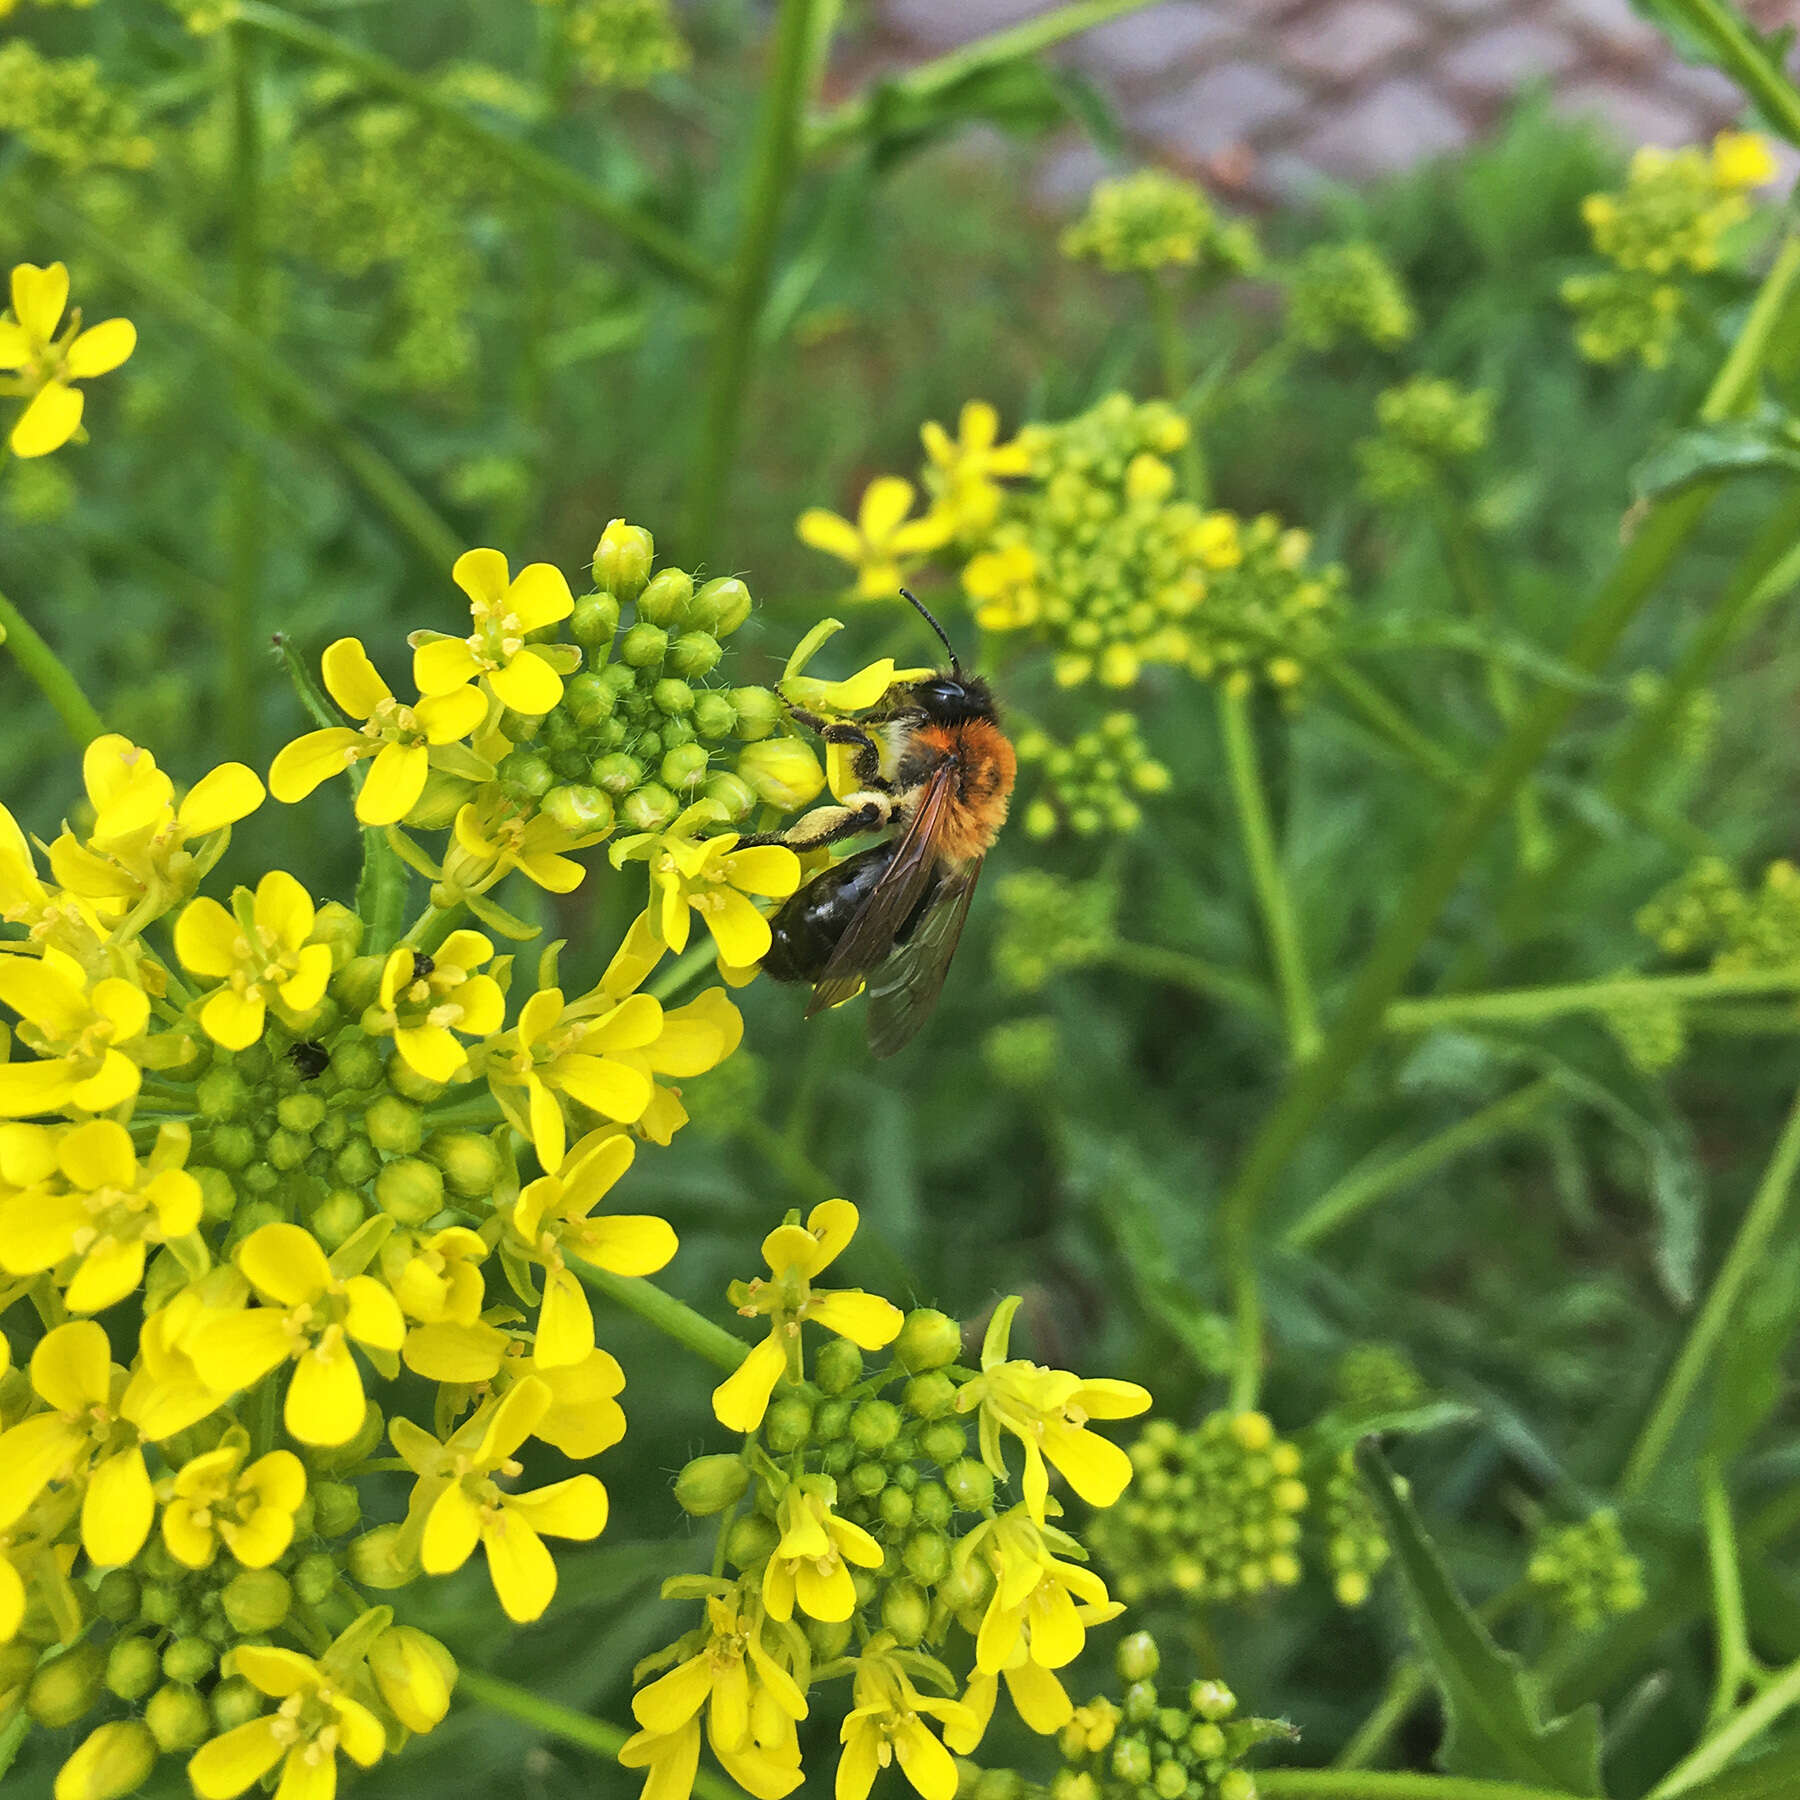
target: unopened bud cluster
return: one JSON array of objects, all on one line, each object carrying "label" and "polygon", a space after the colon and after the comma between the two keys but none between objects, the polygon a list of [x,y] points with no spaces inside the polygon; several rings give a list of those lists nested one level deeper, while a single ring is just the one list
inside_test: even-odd
[{"label": "unopened bud cluster", "polygon": [[1317,1497],[1313,1516],[1336,1600],[1345,1607],[1356,1608],[1368,1599],[1372,1581],[1390,1559],[1391,1550],[1373,1504],[1357,1470],[1353,1450],[1328,1451],[1308,1473]]},{"label": "unopened bud cluster", "polygon": [[1580,1523],[1545,1527],[1537,1535],[1526,1571],[1533,1590],[1551,1610],[1577,1630],[1593,1630],[1609,1618],[1633,1612],[1645,1603],[1642,1562],[1626,1545],[1616,1514],[1604,1508]]},{"label": "unopened bud cluster", "polygon": [[1449,380],[1419,375],[1380,394],[1375,404],[1379,435],[1358,441],[1354,448],[1361,470],[1363,488],[1376,503],[1396,504],[1430,492],[1442,482],[1447,469],[1485,449],[1491,430],[1493,394],[1486,389],[1466,390]]},{"label": "unopened bud cluster", "polygon": [[1360,340],[1382,349],[1392,349],[1412,338],[1417,328],[1416,312],[1396,270],[1374,244],[1360,241],[1312,247],[1299,258],[1287,277],[1287,331],[1300,345],[1317,352],[1330,351],[1346,341]]},{"label": "unopened bud cluster", "polygon": [[1041,870],[1019,870],[996,884],[996,896],[1001,912],[1000,931],[994,954],[996,971],[1004,985],[1019,992],[1036,992],[1058,973],[1093,964],[1103,958],[1115,938],[1116,895],[1110,885],[1097,880],[1075,881]]},{"label": "unopened bud cluster", "polygon": [[1254,232],[1245,221],[1221,221],[1205,193],[1192,183],[1160,169],[1149,168],[1095,184],[1084,216],[1062,233],[1062,254],[1076,260],[1092,260],[1111,273],[1143,272],[1168,267],[1203,267],[1208,273],[1237,274],[1253,272],[1262,261]]},{"label": "unopened bud cluster", "polygon": [[1066,829],[1079,837],[1135,832],[1143,817],[1137,797],[1166,793],[1173,779],[1167,767],[1149,754],[1134,714],[1120,710],[1106,715],[1098,724],[1063,745],[1036,729],[1021,733],[1016,745],[1021,763],[1038,774],[1037,789],[1024,811],[1022,822],[1027,834],[1043,839]]},{"label": "unopened bud cluster", "polygon": [[1335,1411],[1355,1421],[1384,1414],[1400,1412],[1422,1404],[1431,1394],[1427,1383],[1407,1353],[1398,1346],[1381,1342],[1351,1344],[1342,1354],[1333,1372]]},{"label": "unopened bud cluster", "polygon": [[1709,956],[1711,969],[1722,972],[1788,967],[1800,961],[1800,867],[1784,858],[1768,864],[1760,887],[1750,890],[1722,858],[1709,857],[1700,859],[1638,912],[1637,928],[1667,956],[1683,958]]},{"label": "unopened bud cluster", "polygon": [[538,4],[555,15],[575,67],[584,79],[598,86],[636,88],[645,86],[657,76],[686,68],[692,56],[668,0],[538,0]]}]

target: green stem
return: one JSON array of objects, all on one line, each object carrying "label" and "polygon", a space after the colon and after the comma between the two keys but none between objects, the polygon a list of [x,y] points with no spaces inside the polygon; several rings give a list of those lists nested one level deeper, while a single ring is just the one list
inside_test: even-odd
[{"label": "green stem", "polygon": [[1238,816],[1242,840],[1275,971],[1291,1054],[1297,1063],[1306,1063],[1317,1051],[1320,1033],[1299,930],[1275,842],[1250,714],[1252,690],[1227,680],[1217,686],[1217,702],[1229,778]]},{"label": "green stem", "polygon": [[774,67],[763,92],[754,150],[747,176],[741,235],[713,334],[707,392],[699,441],[694,448],[686,507],[690,556],[710,556],[737,456],[747,392],[753,371],[757,324],[763,308],[785,206],[799,164],[800,140],[812,55],[812,19],[817,0],[780,0],[774,32]]},{"label": "green stem", "polygon": [[1443,1775],[1355,1770],[1277,1770],[1258,1770],[1255,1777],[1257,1794],[1271,1800],[1283,1800],[1286,1796],[1314,1797],[1318,1800],[1569,1800],[1565,1792],[1511,1782]]},{"label": "green stem", "polygon": [[1110,19],[1143,8],[1154,0],[1075,0],[1013,27],[998,31],[918,67],[898,79],[870,88],[816,121],[806,133],[805,148],[810,156],[867,135],[890,104],[905,108],[926,102],[989,68],[1040,52]]},{"label": "green stem", "polygon": [[461,539],[393,463],[349,429],[317,391],[316,384],[293,369],[211,303],[101,231],[72,209],[38,196],[30,204],[42,229],[57,241],[75,240],[158,308],[188,327],[262,389],[272,402],[330,452],[436,572],[447,571],[463,547]]},{"label": "green stem", "polygon": [[1679,1764],[1652,1790],[1646,1800],[1668,1800],[1689,1790],[1723,1770],[1741,1750],[1777,1720],[1789,1708],[1800,1703],[1800,1660],[1786,1667],[1771,1684],[1735,1714]]},{"label": "green stem", "polygon": [[1189,436],[1180,454],[1183,487],[1186,497],[1202,507],[1208,503],[1209,484],[1204,453],[1196,421],[1186,415],[1185,405],[1190,381],[1187,351],[1178,313],[1176,288],[1161,270],[1145,270],[1144,282],[1157,350],[1164,397],[1182,413],[1189,427]]},{"label": "green stem", "polygon": [[1528,1121],[1561,1091],[1561,1084],[1550,1076],[1529,1083],[1454,1124],[1430,1136],[1410,1150],[1368,1168],[1353,1169],[1330,1188],[1282,1234],[1285,1247],[1303,1251],[1390,1195],[1405,1190],[1474,1148],[1511,1131]]},{"label": "green stem", "polygon": [[1629,1456],[1618,1489],[1628,1499],[1642,1493],[1654,1475],[1719,1342],[1732,1319],[1745,1286],[1766,1255],[1768,1247],[1786,1212],[1796,1170],[1800,1165],[1800,1096],[1798,1092],[1761,1180],[1702,1307]]},{"label": "green stem", "polygon": [[400,943],[410,948],[428,953],[435,951],[445,941],[461,920],[465,908],[459,903],[451,907],[428,906],[400,938]]},{"label": "green stem", "polygon": [[1182,951],[1117,939],[1109,943],[1099,958],[1101,965],[1144,979],[1181,987],[1202,998],[1224,1002],[1267,1019],[1275,1018],[1275,1008],[1266,989],[1254,980]]},{"label": "green stem", "polygon": [[[1228,1265],[1241,1273],[1250,1266],[1258,1213],[1291,1157],[1379,1035],[1385,1014],[1437,923],[1468,862],[1565,723],[1579,696],[1573,690],[1547,689],[1507,732],[1479,779],[1436,836],[1434,846],[1398,896],[1319,1054],[1298,1068],[1246,1151],[1239,1172],[1220,1202],[1220,1234]],[[1715,477],[1657,501],[1622,551],[1587,611],[1562,660],[1581,675],[1597,673],[1704,515],[1722,482]],[[1740,335],[1699,411],[1704,423],[1729,416],[1751,395],[1778,319],[1800,284],[1800,243],[1788,240],[1764,281]],[[1254,1337],[1240,1342],[1237,1384],[1252,1386],[1261,1359],[1260,1318],[1251,1310]]]},{"label": "green stem", "polygon": [[[242,441],[234,452],[230,493],[229,576],[224,603],[221,713],[234,754],[247,762],[259,763],[257,693],[263,668],[258,646],[266,532],[263,458],[267,424],[258,387],[238,369],[236,401],[245,428]],[[265,301],[261,211],[263,175],[263,133],[259,102],[259,46],[250,32],[235,23],[227,29],[227,49],[232,107],[232,318],[247,339],[260,340],[263,334]]]},{"label": "green stem", "polygon": [[[622,1728],[547,1699],[523,1687],[490,1674],[464,1667],[458,1670],[457,1692],[465,1699],[507,1715],[535,1729],[614,1761],[631,1733]],[[703,1768],[694,1778],[693,1791],[702,1800],[742,1800],[738,1788]]]},{"label": "green stem", "polygon": [[444,98],[432,82],[309,21],[258,0],[237,0],[232,16],[237,21],[354,72],[374,86],[400,96],[433,121],[531,185],[584,212],[631,242],[661,272],[702,293],[716,293],[722,284],[711,264],[654,218],[622,202],[554,158],[487,125]]},{"label": "green stem", "polygon": [[716,963],[718,950],[708,938],[684,953],[658,972],[643,990],[665,1004]]},{"label": "green stem", "polygon": [[802,1150],[758,1117],[751,1115],[741,1119],[736,1128],[739,1135],[780,1172],[797,1197],[810,1207],[837,1196],[839,1190]]},{"label": "green stem", "polygon": [[24,673],[44,695],[78,745],[83,747],[105,732],[103,721],[70,670],[9,600],[0,594],[0,639]]},{"label": "green stem", "polygon": [[617,1276],[584,1263],[577,1263],[577,1272],[587,1285],[630,1310],[699,1357],[728,1372],[735,1370],[747,1353],[748,1345],[644,1278]]},{"label": "green stem", "polygon": [[1470,775],[1457,760],[1425,734],[1377,688],[1345,663],[1334,659],[1320,665],[1320,676],[1368,727],[1422,770],[1428,777],[1455,793],[1463,793],[1470,784]]},{"label": "green stem", "polygon": [[1800,990],[1800,965],[1771,970],[1722,971],[1679,975],[1631,977],[1481,993],[1454,994],[1391,1002],[1382,1021],[1388,1030],[1414,1033],[1450,1023],[1485,1022],[1536,1022],[1574,1011],[1602,1012],[1635,1006]]},{"label": "green stem", "polygon": [[1774,128],[1791,142],[1800,145],[1800,94],[1779,66],[1749,34],[1733,9],[1715,0],[1660,0],[1659,6],[1651,9],[1653,18],[1659,11],[1685,27],[1708,47],[1717,65],[1742,87]]},{"label": "green stem", "polygon": [[1759,1672],[1749,1647],[1737,1542],[1729,1493],[1722,1466],[1716,1457],[1707,1457],[1701,1465],[1700,1478],[1702,1511],[1715,1625],[1717,1669],[1708,1722],[1715,1727],[1729,1717],[1745,1687],[1753,1682]]}]

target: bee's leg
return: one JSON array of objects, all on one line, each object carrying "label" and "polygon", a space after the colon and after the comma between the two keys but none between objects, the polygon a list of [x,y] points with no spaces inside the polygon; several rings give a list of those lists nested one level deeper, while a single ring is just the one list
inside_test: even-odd
[{"label": "bee's leg", "polygon": [[862,727],[844,721],[830,721],[805,709],[790,708],[790,717],[828,744],[854,746],[856,752],[851,763],[852,773],[861,787],[879,792],[889,792],[892,784],[880,774],[880,746]]},{"label": "bee's leg", "polygon": [[893,807],[886,793],[866,791],[852,796],[846,804],[817,807],[784,831],[762,834],[741,838],[736,847],[743,848],[777,844],[799,851],[822,848],[848,837],[878,829],[892,817]]}]

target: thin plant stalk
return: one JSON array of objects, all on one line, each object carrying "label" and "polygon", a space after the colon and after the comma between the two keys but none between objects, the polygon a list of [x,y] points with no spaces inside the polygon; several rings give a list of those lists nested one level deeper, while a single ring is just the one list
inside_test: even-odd
[{"label": "thin plant stalk", "polygon": [[1669,1800],[1694,1788],[1726,1768],[1742,1750],[1800,1700],[1800,1660],[1785,1667],[1765,1689],[1733,1715],[1666,1776],[1648,1795],[1646,1800]]},{"label": "thin plant stalk", "polygon": [[800,139],[814,49],[812,22],[818,0],[780,0],[774,31],[774,67],[764,87],[754,149],[747,178],[741,235],[714,329],[700,439],[693,453],[687,504],[688,541],[693,555],[702,559],[711,552],[738,452],[747,394],[754,372],[757,334],[786,205],[800,159]]},{"label": "thin plant stalk", "polygon": [[1197,505],[1208,504],[1209,480],[1197,422],[1186,414],[1185,404],[1190,383],[1189,359],[1180,321],[1176,285],[1166,270],[1145,270],[1144,283],[1153,330],[1164,397],[1183,414],[1189,433],[1179,455],[1183,493]]},{"label": "thin plant stalk", "polygon": [[1715,0],[1661,0],[1659,11],[1702,41],[1712,53],[1716,65],[1743,88],[1771,124],[1792,143],[1800,146],[1800,96],[1778,63],[1752,39],[1734,9]]},{"label": "thin plant stalk", "polygon": [[1760,1672],[1749,1648],[1738,1547],[1725,1471],[1717,1457],[1707,1457],[1700,1468],[1700,1488],[1716,1637],[1716,1675],[1707,1724],[1715,1728],[1729,1717],[1745,1687],[1753,1683]]},{"label": "thin plant stalk", "polygon": [[1735,1238],[1630,1453],[1619,1483],[1619,1493],[1628,1500],[1642,1493],[1658,1470],[1690,1401],[1730,1323],[1749,1280],[1765,1258],[1768,1247],[1788,1211],[1796,1173],[1800,1168],[1800,1097],[1797,1093],[1774,1149]]},{"label": "thin plant stalk", "polygon": [[1455,794],[1467,789],[1471,777],[1455,758],[1420,730],[1393,702],[1356,670],[1334,658],[1320,665],[1320,678],[1372,732],[1408,758],[1431,779]]},{"label": "thin plant stalk", "polygon": [[1268,1800],[1384,1800],[1568,1800],[1566,1792],[1507,1781],[1444,1775],[1360,1770],[1274,1769],[1256,1771],[1256,1793]]},{"label": "thin plant stalk", "polygon": [[1136,977],[1181,988],[1197,996],[1231,1005],[1265,1020],[1275,1018],[1275,1008],[1264,986],[1237,971],[1219,967],[1187,952],[1125,940],[1111,940],[1097,958],[1101,965]]},{"label": "thin plant stalk", "polygon": [[[264,579],[266,527],[265,437],[267,424],[260,387],[239,368],[234,371],[235,403],[245,428],[234,451],[229,500],[229,574],[223,608],[220,710],[234,755],[252,763],[259,762],[257,691],[262,673],[258,623]],[[232,126],[231,313],[237,327],[248,339],[262,336],[265,301],[262,217],[263,133],[259,94],[260,46],[252,31],[235,23],[227,31]]]},{"label": "thin plant stalk", "polygon": [[[1402,889],[1319,1053],[1294,1071],[1284,1094],[1251,1141],[1220,1206],[1220,1234],[1238,1325],[1233,1387],[1237,1393],[1257,1391],[1263,1352],[1261,1311],[1254,1272],[1254,1244],[1259,1211],[1295,1151],[1380,1034],[1385,1016],[1478,848],[1565,723],[1578,698],[1574,692],[1548,688],[1515,721],[1469,793],[1439,831],[1433,848]],[[1603,665],[1696,528],[1722,483],[1715,477],[1662,499],[1649,510],[1586,611],[1563,660],[1580,674],[1593,674]],[[1699,410],[1702,423],[1730,417],[1753,392],[1777,322],[1800,286],[1800,241],[1787,240],[1765,278],[1740,334]]]},{"label": "thin plant stalk", "polygon": [[748,1346],[718,1325],[642,1277],[620,1277],[583,1262],[577,1272],[588,1286],[623,1306],[702,1359],[728,1372],[735,1370],[748,1351]]},{"label": "thin plant stalk", "polygon": [[1450,1024],[1486,1022],[1534,1023],[1574,1012],[1602,1012],[1652,1003],[1687,1002],[1800,990],[1800,964],[1776,969],[1730,970],[1690,974],[1638,976],[1479,993],[1450,994],[1390,1003],[1383,1018],[1386,1030],[1409,1034]]},{"label": "thin plant stalk", "polygon": [[11,602],[0,593],[0,637],[15,662],[49,702],[76,743],[83,747],[105,731],[104,723],[71,671]]}]

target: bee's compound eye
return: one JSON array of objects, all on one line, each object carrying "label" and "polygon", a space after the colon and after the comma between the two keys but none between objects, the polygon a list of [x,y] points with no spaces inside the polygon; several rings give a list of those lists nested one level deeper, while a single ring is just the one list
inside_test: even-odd
[{"label": "bee's compound eye", "polygon": [[947,677],[940,677],[922,685],[920,692],[922,700],[927,704],[942,707],[956,707],[965,703],[967,698],[966,690],[962,683]]}]

